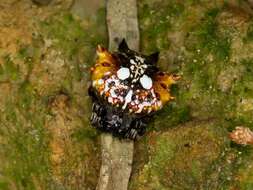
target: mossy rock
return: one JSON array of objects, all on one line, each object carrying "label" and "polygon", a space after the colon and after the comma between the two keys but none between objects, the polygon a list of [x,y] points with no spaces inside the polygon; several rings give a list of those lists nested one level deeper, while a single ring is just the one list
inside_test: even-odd
[{"label": "mossy rock", "polygon": [[[90,102],[87,92],[89,67],[92,63],[95,55],[95,48],[98,43],[105,44],[105,24],[101,25],[99,19],[105,18],[104,11],[99,10],[98,17],[89,20],[88,18],[82,21],[60,6],[48,6],[42,7],[34,6],[31,1],[20,1],[10,6],[0,3],[3,8],[1,14],[5,14],[5,18],[1,16],[0,21],[4,26],[5,34],[1,33],[0,42],[4,46],[0,51],[0,159],[0,189],[6,190],[13,189],[92,189],[96,186],[100,165],[100,147],[98,139],[98,133],[89,126]],[[27,10],[27,6],[32,8]],[[65,4],[62,0],[61,5]],[[23,38],[19,39],[20,34]],[[39,9],[43,9],[42,13]]]},{"label": "mossy rock", "polygon": [[[191,122],[174,128],[163,133],[155,132],[147,136],[147,147],[149,155],[147,163],[141,168],[139,168],[133,181],[132,182],[132,189],[191,189],[195,188],[200,189],[205,187],[212,186],[212,189],[218,189],[219,183],[215,183],[214,182],[219,180],[223,173],[216,174],[216,164],[220,164],[222,158],[226,154],[225,150],[229,147],[229,140],[223,136],[227,132],[214,121]],[[211,180],[214,183],[209,184]]]},{"label": "mossy rock", "polygon": [[[239,146],[231,143],[228,137],[229,131],[240,125],[253,129],[252,121],[252,92],[251,88],[252,78],[252,60],[253,56],[250,52],[252,48],[251,37],[252,19],[246,2],[233,1],[229,2],[219,1],[149,1],[143,0],[138,2],[142,45],[142,52],[160,51],[160,60],[158,64],[162,69],[182,75],[182,80],[172,90],[172,94],[176,97],[175,101],[170,103],[160,112],[154,118],[149,128],[149,134],[136,144],[136,157],[143,156],[144,158],[135,160],[134,171],[131,181],[130,189],[236,189],[250,189],[252,185],[251,180],[251,174],[246,166],[252,166],[252,148]],[[179,12],[174,12],[170,7],[180,7]]]}]

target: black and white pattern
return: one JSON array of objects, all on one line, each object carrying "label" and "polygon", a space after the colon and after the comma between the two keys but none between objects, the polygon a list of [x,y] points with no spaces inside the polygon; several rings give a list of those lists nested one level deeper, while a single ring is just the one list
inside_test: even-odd
[{"label": "black and white pattern", "polygon": [[132,83],[136,83],[144,73],[148,66],[144,63],[144,58],[137,56],[135,56],[134,59],[130,59],[130,68],[131,72],[130,76],[132,80],[131,81]]},{"label": "black and white pattern", "polygon": [[145,132],[148,120],[152,118],[152,113],[156,108],[160,108],[162,104],[154,91],[153,85],[152,74],[158,70],[155,65],[158,59],[158,53],[147,56],[140,54],[139,53],[129,49],[124,39],[119,45],[118,51],[113,54],[119,63],[119,67],[117,71],[108,77],[100,78],[96,80],[92,81],[92,85],[89,89],[89,94],[93,100],[92,114],[90,119],[93,126],[102,131],[109,132],[116,136],[124,138],[136,139],[137,137],[142,136]]},{"label": "black and white pattern", "polygon": [[107,107],[107,108],[95,101],[93,104],[92,109],[92,113],[90,119],[92,126],[93,126],[102,131],[107,132],[111,132],[116,136],[123,138],[135,139],[140,136],[142,136],[145,132],[147,124],[144,120],[147,120],[147,118],[143,119],[144,118],[135,118],[129,117],[121,113],[120,114],[115,110],[111,109]]},{"label": "black and white pattern", "polygon": [[148,90],[152,88],[153,84],[153,82],[151,78],[146,74],[145,73],[148,68],[148,66],[149,65],[145,64],[145,58],[144,58],[140,56],[135,56],[135,57],[129,60],[129,68],[127,67],[121,67],[117,72],[117,77],[121,80],[126,80],[130,81],[131,84],[130,84],[132,88],[138,83],[140,83],[143,88]]}]

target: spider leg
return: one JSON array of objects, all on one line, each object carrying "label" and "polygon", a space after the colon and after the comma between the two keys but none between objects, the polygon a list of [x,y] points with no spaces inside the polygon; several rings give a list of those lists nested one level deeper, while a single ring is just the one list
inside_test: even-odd
[{"label": "spider leg", "polygon": [[132,128],[136,130],[139,136],[141,136],[145,133],[147,125],[147,124],[144,120],[140,119],[137,119],[133,121],[131,127]]},{"label": "spider leg", "polygon": [[146,117],[138,118],[133,119],[130,115],[130,118],[129,115],[125,115],[116,111],[110,107],[102,105],[100,102],[95,100],[92,105],[92,111],[90,119],[92,126],[96,128],[105,132],[109,132],[116,136],[120,137],[121,138],[128,138],[134,140],[143,135],[145,132],[147,125]]},{"label": "spider leg", "polygon": [[99,123],[101,118],[95,113],[93,112],[91,115],[90,120],[92,125],[97,125]]},{"label": "spider leg", "polygon": [[134,140],[139,136],[138,133],[138,131],[137,130],[132,128],[133,129],[131,129],[126,133],[125,133],[124,137],[127,138]]},{"label": "spider leg", "polygon": [[143,119],[135,119],[135,120],[131,122],[131,126],[128,128],[123,137],[128,138],[134,140],[143,135],[145,132],[147,124],[143,121],[141,120]]},{"label": "spider leg", "polygon": [[94,102],[92,106],[92,111],[90,119],[92,126],[96,127],[97,128],[102,128],[103,126],[103,120],[105,113],[106,115],[106,110],[99,104],[100,103]]},{"label": "spider leg", "polygon": [[98,103],[96,102],[94,102],[92,106],[92,112],[95,113],[100,116],[103,116],[107,113],[106,112],[105,108]]}]

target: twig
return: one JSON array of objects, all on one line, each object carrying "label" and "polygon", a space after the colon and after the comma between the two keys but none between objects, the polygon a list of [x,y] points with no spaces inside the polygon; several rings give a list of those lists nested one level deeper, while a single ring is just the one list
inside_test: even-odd
[{"label": "twig", "polygon": [[[109,134],[101,134],[102,163],[100,171],[100,175],[97,187],[97,190],[127,190],[130,175],[132,170],[133,150],[134,146],[133,141],[127,140],[120,140],[116,138]],[[130,48],[139,51],[139,31],[138,26],[137,11],[136,0],[107,0],[107,21],[109,37],[109,49],[112,51],[116,50],[119,41],[125,38]]]}]

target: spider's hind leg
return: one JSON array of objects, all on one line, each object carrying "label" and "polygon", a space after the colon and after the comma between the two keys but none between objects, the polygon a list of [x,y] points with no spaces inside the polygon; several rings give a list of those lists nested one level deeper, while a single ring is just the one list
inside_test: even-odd
[{"label": "spider's hind leg", "polygon": [[147,124],[143,119],[138,119],[134,121],[133,124],[133,128],[137,130],[139,136],[145,135],[144,134],[146,130]]},{"label": "spider's hind leg", "polygon": [[135,119],[135,120],[131,122],[131,126],[129,130],[125,133],[125,137],[131,139],[135,140],[136,139],[141,136],[145,134],[143,133],[145,133],[147,124],[141,119]]},{"label": "spider's hind leg", "polygon": [[97,102],[94,102],[92,106],[92,111],[90,119],[92,126],[96,127],[97,128],[102,128],[103,126],[103,122],[104,116],[106,113],[106,111],[104,107]]},{"label": "spider's hind leg", "polygon": [[92,112],[90,119],[91,124],[94,125],[98,124],[100,120],[100,117],[94,112]]},{"label": "spider's hind leg", "polygon": [[93,113],[97,113],[97,115],[102,116],[104,116],[106,114],[106,110],[103,106],[96,102],[94,102],[92,106],[92,111]]},{"label": "spider's hind leg", "polygon": [[134,140],[139,136],[138,133],[138,131],[137,130],[132,128],[133,129],[131,129],[126,133],[125,133],[124,137],[127,138]]}]

